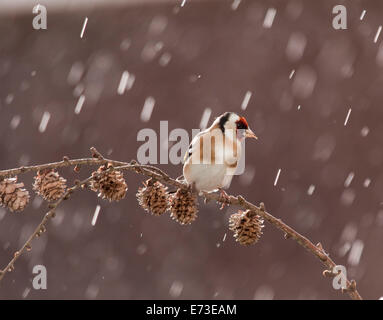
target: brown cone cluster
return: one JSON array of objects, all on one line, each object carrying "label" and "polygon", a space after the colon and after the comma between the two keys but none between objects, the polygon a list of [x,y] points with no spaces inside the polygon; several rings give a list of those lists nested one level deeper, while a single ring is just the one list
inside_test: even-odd
[{"label": "brown cone cluster", "polygon": [[49,201],[54,201],[60,199],[64,195],[66,187],[66,180],[58,174],[59,173],[52,169],[44,170],[38,171],[36,176],[34,178],[33,190],[39,195],[43,197],[44,200]]},{"label": "brown cone cluster", "polygon": [[197,217],[198,210],[196,203],[196,196],[189,191],[180,188],[176,192],[171,198],[171,217],[182,225],[187,225],[192,223]]},{"label": "brown cone cluster", "polygon": [[156,216],[160,216],[167,211],[169,207],[167,189],[163,184],[159,182],[152,179],[150,179],[144,182],[144,187],[139,188],[138,192],[137,192],[136,196],[141,207],[148,212]]},{"label": "brown cone cluster", "polygon": [[123,172],[116,170],[112,170],[106,173],[99,176],[98,175],[113,167],[111,163],[107,165],[104,165],[98,168],[98,170],[92,173],[93,178],[90,184],[91,190],[97,192],[99,197],[101,197],[110,201],[118,201],[124,198],[128,188],[126,183],[123,177]]},{"label": "brown cone cluster", "polygon": [[239,212],[231,215],[229,221],[229,228],[234,232],[234,236],[238,242],[242,245],[248,245],[255,244],[260,238],[262,234],[262,228],[264,227],[263,220],[260,216],[255,214],[249,210],[244,212],[240,210]]},{"label": "brown cone cluster", "polygon": [[7,178],[1,181],[0,182],[0,205],[8,208],[11,212],[17,211],[21,211],[25,208],[29,201],[30,196],[27,190],[23,189],[24,185],[23,183],[17,183],[17,177],[12,178]]}]

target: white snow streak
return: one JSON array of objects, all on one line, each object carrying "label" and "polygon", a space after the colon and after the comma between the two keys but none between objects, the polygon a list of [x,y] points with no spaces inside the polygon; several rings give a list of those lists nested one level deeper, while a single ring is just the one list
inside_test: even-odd
[{"label": "white snow streak", "polygon": [[43,133],[44,132],[45,132],[47,126],[51,116],[49,112],[44,112],[44,113],[41,120],[39,127],[39,132]]},{"label": "white snow streak", "polygon": [[122,74],[118,88],[117,92],[120,96],[121,95],[125,92],[128,82],[129,78],[129,73],[128,71],[124,71]]},{"label": "white snow streak", "polygon": [[344,187],[347,187],[345,188],[349,187],[354,177],[354,172],[350,172],[346,179],[344,183]]},{"label": "white snow streak", "polygon": [[274,182],[274,186],[276,186],[278,182],[279,177],[281,172],[281,169],[279,169],[276,177]]},{"label": "white snow streak", "polygon": [[363,10],[360,17],[360,20],[364,20],[363,19],[366,13],[366,10]]},{"label": "white snow streak", "polygon": [[91,226],[95,226],[95,225],[97,221],[98,216],[101,208],[100,205],[97,205],[93,216],[91,224],[93,225]]},{"label": "white snow streak", "polygon": [[208,124],[211,114],[212,110],[210,108],[206,108],[203,113],[200,123],[200,129],[202,130],[206,128]]},{"label": "white snow streak", "polygon": [[236,10],[239,6],[241,2],[241,0],[234,0],[232,4],[231,3],[231,8],[232,10]]},{"label": "white snow streak", "polygon": [[85,100],[85,96],[83,95],[82,94],[79,98],[74,111],[76,113],[74,114],[78,114],[80,113],[83,106]]},{"label": "white snow streak", "polygon": [[248,91],[247,91],[241,105],[241,109],[244,110],[246,110],[247,107],[249,102],[252,95],[252,92]]},{"label": "white snow streak", "polygon": [[344,124],[344,126],[346,126],[348,122],[352,109],[350,108],[346,117]]},{"label": "white snow streak", "polygon": [[85,30],[88,20],[88,18],[86,17],[83,24],[82,30],[80,36],[80,38],[84,38],[83,37]]},{"label": "white snow streak", "polygon": [[382,26],[379,26],[379,27],[376,34],[374,39],[374,43],[377,43],[379,36],[382,30]]},{"label": "white snow streak", "polygon": [[155,103],[155,99],[152,97],[150,96],[146,98],[140,117],[143,122],[146,122],[150,120]]},{"label": "white snow streak", "polygon": [[353,243],[348,259],[348,263],[351,265],[355,266],[359,264],[360,260],[364,248],[364,244],[361,240],[357,240]]},{"label": "white snow streak", "polygon": [[266,28],[271,28],[275,17],[276,15],[276,9],[272,8],[269,8],[266,13],[265,18],[263,23],[263,27]]},{"label": "white snow streak", "polygon": [[315,189],[315,185],[310,185],[307,191],[307,192],[308,195],[312,195],[314,193]]}]

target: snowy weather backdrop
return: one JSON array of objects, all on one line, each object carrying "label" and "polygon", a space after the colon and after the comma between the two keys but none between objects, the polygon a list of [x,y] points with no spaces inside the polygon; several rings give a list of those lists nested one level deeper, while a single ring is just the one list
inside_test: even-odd
[{"label": "snowy weather backdrop", "polygon": [[[159,120],[169,120],[169,128],[198,128],[203,114],[210,108],[212,118],[226,111],[235,111],[243,114],[259,137],[258,142],[246,143],[246,174],[234,178],[229,193],[243,195],[252,202],[265,202],[267,209],[316,243],[321,242],[336,262],[347,267],[348,276],[357,280],[359,290],[364,298],[376,299],[383,295],[383,257],[381,245],[383,240],[383,108],[383,37],[376,33],[383,22],[383,3],[379,1],[276,1],[186,1],[182,7],[180,2],[151,1],[147,4],[131,6],[99,6],[68,11],[50,10],[49,1],[44,2],[48,11],[48,30],[32,29],[32,4],[23,11],[5,10],[0,20],[0,169],[61,160],[64,155],[72,158],[87,157],[91,145],[112,159],[128,161],[136,156],[138,131],[145,127],[159,130]],[[135,193],[143,178],[137,175],[125,173],[129,188],[126,200],[110,204],[87,191],[77,194],[59,209],[46,234],[33,244],[33,250],[19,260],[15,271],[3,279],[0,288],[0,299],[80,298],[165,299],[169,298],[234,299],[340,299],[348,297],[331,288],[331,280],[322,277],[322,265],[293,241],[284,240],[280,232],[266,225],[262,239],[254,247],[240,247],[227,229],[228,216],[236,210],[230,207],[220,212],[216,204],[200,205],[199,219],[190,226],[181,227],[167,216],[155,217],[146,214],[137,204]],[[0,265],[4,266],[40,220],[45,209],[33,194],[30,205],[24,212],[11,214],[0,208]],[[31,287],[32,269],[35,264],[45,264],[48,274],[48,289],[36,291]],[[347,30],[334,30],[332,26],[332,7],[340,3],[347,7]],[[91,169],[83,168],[79,175],[68,169],[60,170],[70,184],[80,176],[85,178]],[[173,178],[182,174],[182,166],[161,165]],[[151,114],[141,115],[147,97],[154,106]],[[32,174],[19,177],[31,192]],[[96,225],[92,226],[91,221],[97,205],[102,206]],[[126,90],[118,89],[125,70]],[[80,38],[85,17],[89,20]]]}]

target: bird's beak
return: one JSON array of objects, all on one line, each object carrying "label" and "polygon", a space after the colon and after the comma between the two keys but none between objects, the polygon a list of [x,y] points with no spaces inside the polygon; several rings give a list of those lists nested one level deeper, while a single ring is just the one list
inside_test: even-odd
[{"label": "bird's beak", "polygon": [[251,129],[246,129],[245,133],[245,137],[247,138],[251,138],[258,139],[258,138]]}]

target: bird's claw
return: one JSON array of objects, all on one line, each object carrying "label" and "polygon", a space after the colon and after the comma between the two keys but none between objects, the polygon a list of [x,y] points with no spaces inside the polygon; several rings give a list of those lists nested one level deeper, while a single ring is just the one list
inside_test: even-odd
[{"label": "bird's claw", "polygon": [[189,186],[192,193],[195,193],[197,190],[195,184],[196,186],[195,182],[194,182],[189,185]]},{"label": "bird's claw", "polygon": [[221,211],[225,206],[226,204],[227,206],[230,202],[230,197],[226,192],[226,191],[221,188],[219,188],[220,195],[220,199],[219,200],[222,204],[220,208]]}]

